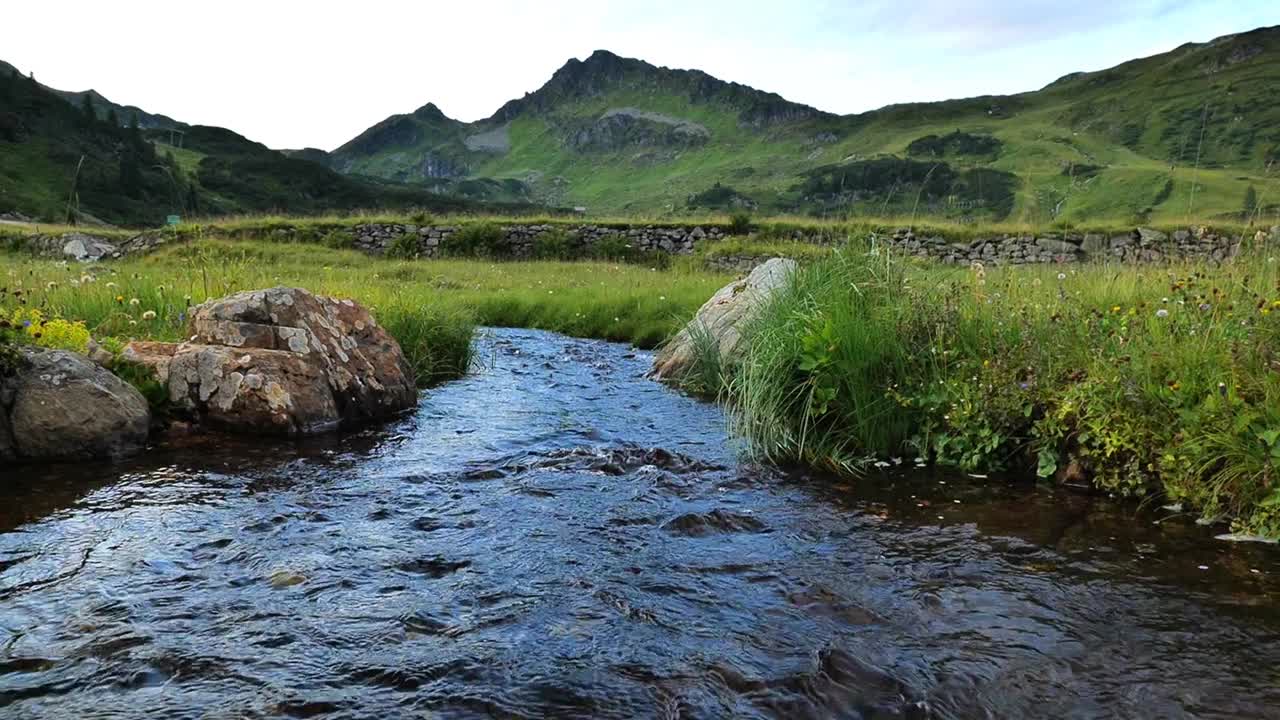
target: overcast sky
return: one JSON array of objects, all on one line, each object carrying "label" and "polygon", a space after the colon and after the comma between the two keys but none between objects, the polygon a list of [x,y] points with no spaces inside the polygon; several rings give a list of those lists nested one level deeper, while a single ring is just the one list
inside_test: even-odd
[{"label": "overcast sky", "polygon": [[65,90],[95,89],[117,103],[132,104],[191,123],[224,126],[276,148],[318,147],[331,150],[387,116],[434,102],[449,116],[471,121],[489,116],[505,101],[536,89],[570,57],[584,58],[597,48],[675,68],[696,68],[832,112],[853,113],[896,103],[1036,89],[1068,72],[1100,69],[1177,46],[1280,22],[1280,3],[1275,0],[938,0],[839,2],[816,0],[652,0],[617,2],[606,0],[444,2],[380,0],[218,0],[40,1],[4,0],[0,57],[47,85]]}]

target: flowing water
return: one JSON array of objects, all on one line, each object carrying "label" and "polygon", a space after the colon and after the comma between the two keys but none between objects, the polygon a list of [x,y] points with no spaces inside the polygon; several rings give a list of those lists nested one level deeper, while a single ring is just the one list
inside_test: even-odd
[{"label": "flowing water", "polygon": [[621,346],[529,331],[495,330],[480,342],[484,368],[468,378],[425,393],[417,413],[382,429],[299,445],[196,440],[161,448],[127,465],[7,471],[0,489],[0,718],[512,717],[806,718],[1280,717],[1280,549],[1216,542],[1209,531],[1171,513],[1036,487],[895,470],[855,483],[782,472],[738,460],[720,411],[643,379],[650,357]]}]

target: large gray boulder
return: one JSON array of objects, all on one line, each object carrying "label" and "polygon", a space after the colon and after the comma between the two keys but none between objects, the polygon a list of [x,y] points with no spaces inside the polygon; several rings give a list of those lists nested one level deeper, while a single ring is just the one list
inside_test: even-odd
[{"label": "large gray boulder", "polygon": [[151,417],[147,401],[135,388],[82,355],[59,350],[25,349],[21,351],[23,361],[15,374],[0,381],[0,462],[84,460],[120,458],[141,450],[147,441]]},{"label": "large gray boulder", "polygon": [[689,323],[660,350],[655,360],[652,375],[661,380],[678,381],[691,369],[698,357],[698,349],[702,343],[713,342],[718,351],[721,362],[731,363],[739,359],[745,348],[743,342],[744,332],[749,324],[755,320],[766,303],[788,284],[797,266],[794,260],[783,258],[773,258],[758,266],[744,279],[728,284],[715,293],[699,310],[694,319]]},{"label": "large gray boulder", "polygon": [[316,296],[302,289],[282,287],[241,293],[200,305],[192,313],[189,343],[131,343],[123,353],[125,359],[151,367],[175,406],[219,429],[257,434],[308,435],[391,416],[416,405],[417,391],[413,371],[397,342],[362,307],[351,301]]},{"label": "large gray boulder", "polygon": [[101,238],[79,233],[70,233],[62,237],[63,243],[62,254],[68,258],[83,262],[94,262],[117,255],[118,251],[115,245]]}]

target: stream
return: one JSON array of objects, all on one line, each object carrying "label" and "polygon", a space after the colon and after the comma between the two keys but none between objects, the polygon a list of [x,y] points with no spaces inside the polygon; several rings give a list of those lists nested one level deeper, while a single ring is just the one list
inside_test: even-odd
[{"label": "stream", "polygon": [[523,330],[487,330],[477,342],[480,368],[467,378],[423,393],[418,410],[388,425],[338,437],[287,443],[209,438],[173,439],[139,458],[115,465],[6,469],[0,484],[0,718],[491,718],[1280,718],[1280,547],[1214,541],[1216,532],[1172,511],[1037,485],[893,467],[854,481],[813,476],[743,461],[721,410],[646,380],[651,355],[620,345]]}]

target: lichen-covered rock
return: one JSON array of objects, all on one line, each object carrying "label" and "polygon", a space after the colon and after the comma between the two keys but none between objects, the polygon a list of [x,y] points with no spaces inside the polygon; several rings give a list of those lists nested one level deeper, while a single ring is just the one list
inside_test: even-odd
[{"label": "lichen-covered rock", "polygon": [[147,440],[151,416],[147,401],[135,388],[82,355],[59,350],[23,349],[23,366],[13,376],[0,381],[0,461],[43,461],[109,459],[123,457],[140,450]]},{"label": "lichen-covered rock", "polygon": [[175,404],[211,424],[229,430],[293,435],[323,432],[343,425],[384,418],[415,405],[417,396],[413,372],[397,342],[363,308],[351,301],[320,297],[298,288],[276,288],[241,293],[205,303],[192,311],[190,342],[179,345],[160,343],[131,343],[122,354],[125,359],[151,367]]},{"label": "lichen-covered rock", "polygon": [[652,375],[661,380],[678,380],[688,372],[696,360],[700,343],[711,342],[715,344],[722,362],[733,362],[741,356],[744,330],[758,315],[764,304],[788,283],[797,266],[794,260],[783,258],[774,258],[756,267],[745,279],[733,282],[722,288],[700,308],[694,319],[663,347],[655,359]]},{"label": "lichen-covered rock", "polygon": [[234,431],[292,435],[306,435],[337,429],[342,419],[323,366],[303,354],[286,351],[205,345],[186,345],[175,353],[168,366],[168,387],[170,400],[179,406],[198,409],[203,419],[212,426]]}]

